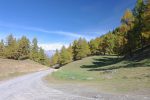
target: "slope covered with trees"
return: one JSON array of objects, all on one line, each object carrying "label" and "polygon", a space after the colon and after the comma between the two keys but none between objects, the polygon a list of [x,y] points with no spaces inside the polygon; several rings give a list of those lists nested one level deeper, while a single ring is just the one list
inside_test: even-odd
[{"label": "slope covered with trees", "polygon": [[49,66],[50,65],[49,62],[50,62],[48,57],[45,54],[43,49],[38,47],[37,43],[38,43],[36,38],[33,39],[32,43],[30,43],[29,39],[27,37],[23,36],[22,35],[21,39],[18,39],[17,41],[17,39],[12,36],[14,35],[9,35],[6,39],[6,41],[2,40],[1,39],[0,46],[0,56],[1,58],[5,58],[19,60],[30,59],[37,62],[42,64],[45,65]]},{"label": "slope covered with trees", "polygon": [[[112,54],[119,55],[132,58],[137,50],[143,51],[143,47],[144,48],[150,45],[150,0],[137,0],[137,1],[133,10],[127,9],[123,16],[121,20],[121,25],[112,31],[110,31],[104,35],[91,40],[88,42],[83,38],[73,41],[73,42],[68,49],[70,49],[71,50],[67,50],[64,46],[60,52],[57,50],[56,54],[52,57],[51,64],[53,65],[57,64],[62,65],[62,60],[66,63],[63,63],[64,64],[66,64],[72,61],[79,60],[85,57],[93,55],[104,55],[108,54],[108,55]],[[63,56],[62,54],[63,52]]]},{"label": "slope covered with trees", "polygon": [[82,38],[73,41],[67,49],[64,45],[61,50],[56,50],[56,52],[51,59],[47,59],[49,58],[44,54],[44,50],[41,48],[39,48],[37,44],[38,42],[36,38],[33,39],[32,43],[24,36],[20,39],[18,40],[11,35],[7,37],[6,41],[1,40],[0,45],[0,57],[3,57],[11,59],[17,59],[15,60],[21,59],[25,59],[30,58],[30,59],[45,65],[51,66],[55,65],[59,65],[61,66],[76,60],[79,60],[83,58],[88,56],[99,55],[119,55],[132,58],[135,54],[136,51],[139,50],[143,51],[144,48],[150,45],[150,0],[137,0],[137,1],[133,10],[127,9],[121,19],[121,25],[112,31],[110,31],[107,33],[101,36],[96,38],[89,41],[86,41],[86,39]]}]

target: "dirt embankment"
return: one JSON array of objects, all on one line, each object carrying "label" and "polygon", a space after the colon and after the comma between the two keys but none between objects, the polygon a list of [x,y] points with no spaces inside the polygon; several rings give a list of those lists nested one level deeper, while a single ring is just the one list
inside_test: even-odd
[{"label": "dirt embankment", "polygon": [[33,61],[28,59],[26,60],[18,60],[4,59],[0,58],[0,80],[6,79],[12,77],[13,77],[27,73],[38,71],[47,69],[49,68]]}]

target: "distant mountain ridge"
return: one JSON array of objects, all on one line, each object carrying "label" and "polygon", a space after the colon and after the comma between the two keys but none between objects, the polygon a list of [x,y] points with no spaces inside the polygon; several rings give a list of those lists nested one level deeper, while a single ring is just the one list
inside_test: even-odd
[{"label": "distant mountain ridge", "polygon": [[49,57],[51,57],[55,54],[56,50],[45,50],[45,54]]}]

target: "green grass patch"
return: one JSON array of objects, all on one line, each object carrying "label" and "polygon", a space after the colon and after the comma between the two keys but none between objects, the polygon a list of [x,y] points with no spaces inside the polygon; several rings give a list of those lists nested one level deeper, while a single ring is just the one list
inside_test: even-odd
[{"label": "green grass patch", "polygon": [[108,91],[117,92],[124,92],[135,91],[145,89],[150,89],[150,59],[146,59],[139,61],[130,61],[122,60],[122,58],[118,58],[117,56],[95,56],[91,57],[88,57],[78,61],[73,62],[64,66],[60,69],[47,77],[47,79],[51,77],[55,79],[60,81],[60,80],[68,82],[73,82],[86,83],[92,84],[96,86],[96,88],[101,88],[99,89]]}]

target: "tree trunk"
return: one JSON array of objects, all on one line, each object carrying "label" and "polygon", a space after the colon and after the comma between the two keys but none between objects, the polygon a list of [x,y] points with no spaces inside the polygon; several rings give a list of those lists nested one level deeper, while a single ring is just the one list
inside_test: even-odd
[{"label": "tree trunk", "polygon": [[127,33],[128,43],[129,54],[131,58],[133,56],[132,51],[132,46],[131,39],[129,33]]},{"label": "tree trunk", "polygon": [[141,47],[141,51],[143,51],[143,47],[144,47],[142,34],[140,35]]}]

